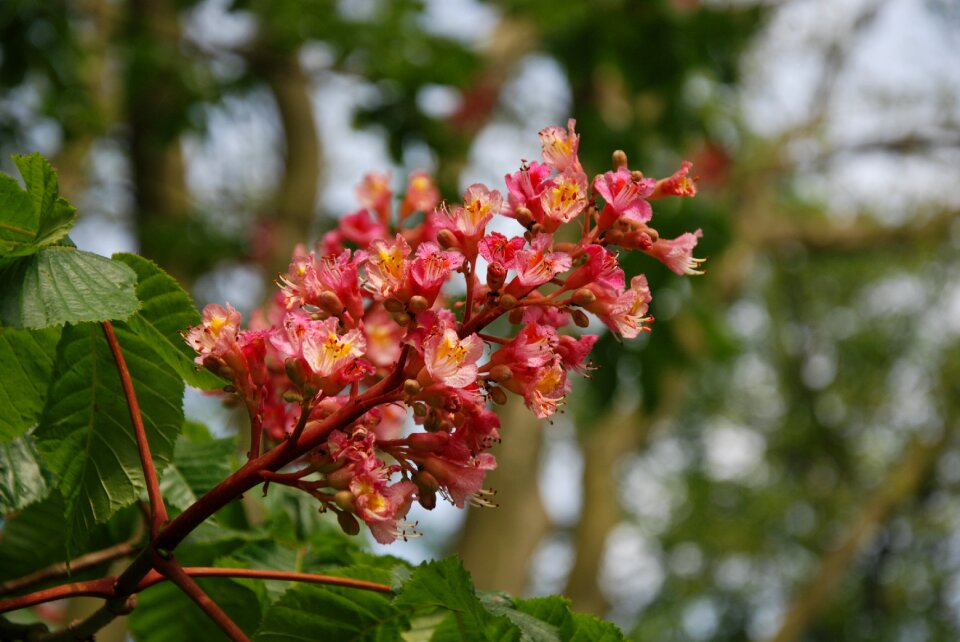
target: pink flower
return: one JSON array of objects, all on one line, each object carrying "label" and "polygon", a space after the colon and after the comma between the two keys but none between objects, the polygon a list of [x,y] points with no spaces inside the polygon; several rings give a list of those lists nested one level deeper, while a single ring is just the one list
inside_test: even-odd
[{"label": "pink flower", "polygon": [[638,275],[631,280],[631,287],[618,297],[610,309],[608,318],[604,320],[612,330],[627,338],[634,338],[642,331],[650,331],[644,324],[652,321],[652,317],[646,316],[651,296],[645,275]]},{"label": "pink flower", "polygon": [[706,259],[693,258],[692,253],[702,235],[702,230],[699,229],[692,233],[685,233],[674,239],[659,239],[645,252],[656,258],[666,265],[669,269],[677,274],[696,275],[701,275],[705,273],[698,269]]},{"label": "pink flower", "polygon": [[241,315],[231,305],[227,304],[226,308],[216,304],[209,304],[203,309],[201,324],[190,329],[184,337],[186,342],[200,355],[196,359],[196,363],[202,363],[204,355],[210,354],[215,351],[218,344],[227,341],[235,340],[241,320]]},{"label": "pink flower", "polygon": [[599,224],[602,229],[606,229],[618,218],[622,216],[639,223],[647,223],[652,217],[652,209],[650,205],[645,199],[652,194],[656,186],[656,180],[643,178],[635,182],[630,171],[625,168],[619,168],[616,172],[611,171],[596,177],[593,184],[595,189],[605,200],[606,204],[601,214]]},{"label": "pink flower", "polygon": [[539,136],[541,140],[543,157],[547,164],[561,172],[570,167],[579,167],[579,161],[577,155],[579,143],[579,137],[574,130],[576,121],[569,118],[566,130],[557,126],[550,126],[540,131]]},{"label": "pink flower", "polygon": [[416,257],[411,264],[410,273],[413,281],[419,286],[415,293],[424,296],[431,305],[434,301],[441,287],[445,282],[452,271],[457,269],[464,263],[464,256],[458,252],[450,251],[443,251],[433,242],[424,242],[417,248]]},{"label": "pink flower", "polygon": [[542,233],[535,236],[531,242],[529,248],[516,253],[514,265],[517,273],[516,281],[521,285],[527,288],[535,287],[548,282],[558,274],[566,271],[572,266],[572,260],[568,254],[561,252],[552,252],[552,235]]},{"label": "pink flower", "polygon": [[490,232],[479,241],[479,252],[481,256],[491,264],[499,265],[505,268],[511,268],[514,262],[517,252],[524,248],[526,241],[521,237],[513,237],[508,240],[504,235],[497,232]]},{"label": "pink flower", "polygon": [[389,298],[400,290],[406,285],[409,262],[406,257],[410,254],[411,249],[401,235],[397,234],[393,243],[382,240],[377,240],[370,244],[370,252],[364,263],[368,283],[372,290],[383,299]]},{"label": "pink flower", "polygon": [[591,367],[584,365],[584,361],[593,348],[599,337],[595,335],[584,335],[578,339],[568,335],[561,335],[556,350],[562,360],[564,367],[579,373],[585,375]]},{"label": "pink flower", "polygon": [[508,191],[509,212],[506,212],[508,216],[515,217],[516,208],[523,207],[528,209],[536,222],[540,222],[544,219],[540,203],[540,198],[546,184],[553,170],[549,165],[533,162],[528,165],[524,165],[517,173],[505,175],[505,180]]},{"label": "pink flower", "polygon": [[376,211],[382,224],[388,226],[390,217],[390,201],[392,197],[392,190],[390,185],[391,177],[386,173],[371,172],[364,176],[363,181],[356,187],[356,195],[363,206]]},{"label": "pink flower", "polygon": [[402,535],[403,531],[399,523],[407,514],[416,491],[416,484],[406,479],[391,486],[387,485],[385,475],[379,470],[359,474],[350,482],[350,489],[353,494],[356,513],[368,526],[375,540],[382,544],[389,544]]},{"label": "pink flower", "polygon": [[319,377],[329,377],[352,362],[364,353],[366,343],[360,331],[356,329],[352,329],[341,335],[336,334],[337,318],[327,318],[303,338],[302,347],[303,356],[311,370]]},{"label": "pink flower", "polygon": [[487,452],[472,458],[464,459],[439,456],[429,456],[425,458],[424,467],[438,481],[449,497],[453,504],[459,508],[463,508],[466,502],[475,497],[481,490],[484,479],[488,470],[496,469],[496,458]]},{"label": "pink flower", "polygon": [[400,209],[401,217],[405,217],[416,211],[429,212],[435,208],[439,201],[439,192],[431,176],[426,171],[414,171],[409,177],[405,197]]},{"label": "pink flower", "polygon": [[365,355],[375,366],[384,367],[392,365],[399,358],[401,350],[401,340],[403,336],[403,329],[392,320],[389,314],[383,307],[378,304],[373,306],[368,310],[361,326],[366,340],[366,350]]},{"label": "pink flower", "polygon": [[461,237],[468,240],[472,239],[474,245],[484,233],[486,224],[494,215],[499,213],[502,205],[502,196],[498,190],[490,190],[482,184],[477,183],[468,187],[464,195],[464,205],[456,207],[453,211],[444,210],[446,226],[454,231],[459,232]]},{"label": "pink flower", "polygon": [[615,253],[599,245],[592,244],[583,248],[588,260],[571,273],[565,282],[565,289],[569,290],[580,288],[589,284],[594,284],[621,292],[625,286],[625,278],[623,270],[619,266],[618,258]]},{"label": "pink flower", "polygon": [[653,199],[660,198],[667,196],[693,196],[697,193],[696,182],[696,178],[692,179],[688,178],[689,171],[692,169],[692,163],[688,161],[682,161],[680,169],[670,177],[657,181],[655,189],[649,198]]},{"label": "pink flower", "polygon": [[368,209],[364,208],[343,217],[339,220],[338,230],[342,238],[355,244],[360,247],[365,247],[375,240],[384,238],[387,233],[387,228],[383,223],[373,217]]},{"label": "pink flower", "polygon": [[581,213],[588,203],[588,180],[582,170],[571,168],[552,179],[546,183],[540,197],[540,205],[543,212],[543,218],[540,222],[544,232],[553,232],[562,224],[568,222]]},{"label": "pink flower", "polygon": [[483,353],[484,343],[475,333],[461,340],[454,329],[448,329],[427,339],[423,344],[425,365],[429,373],[434,380],[454,388],[462,388],[474,382],[477,376],[476,362]]},{"label": "pink flower", "polygon": [[509,366],[540,367],[554,360],[555,356],[555,350],[559,342],[559,338],[555,329],[550,326],[534,323],[524,326],[514,339],[494,352],[489,363],[494,366],[501,364]]}]

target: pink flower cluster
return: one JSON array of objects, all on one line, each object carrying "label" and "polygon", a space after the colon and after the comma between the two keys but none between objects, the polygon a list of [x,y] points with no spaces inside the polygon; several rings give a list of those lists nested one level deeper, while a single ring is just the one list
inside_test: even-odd
[{"label": "pink flower cluster", "polygon": [[[431,176],[421,172],[411,175],[395,215],[389,175],[369,174],[357,191],[363,209],[342,218],[337,229],[325,235],[314,252],[298,248],[273,300],[242,329],[240,316],[231,306],[208,305],[201,323],[185,335],[201,364],[232,382],[225,390],[243,400],[251,419],[252,458],[260,455],[262,437],[272,446],[294,442],[376,386],[377,403],[355,420],[325,430],[322,443],[290,468],[267,475],[265,481],[292,485],[314,496],[324,510],[335,511],[344,530],[354,534],[366,522],[376,540],[385,543],[412,532],[403,521],[413,501],[431,510],[438,495],[458,506],[491,504],[482,481],[497,462],[488,449],[500,439],[500,422],[488,403],[505,403],[509,392],[519,396],[540,419],[554,415],[570,389],[570,372],[585,374],[596,335],[571,335],[570,326],[588,327],[590,312],[618,336],[631,338],[648,329],[650,292],[643,274],[627,280],[614,248],[640,250],[661,261],[677,274],[698,274],[702,260],[691,256],[701,231],[667,241],[651,227],[651,201],[666,196],[691,196],[697,191],[686,162],[675,175],[658,181],[628,169],[624,153],[614,153],[614,169],[589,180],[578,159],[579,139],[571,119],[567,128],[549,127],[540,132],[544,161],[527,163],[506,178],[507,196],[478,183],[467,188],[461,205],[442,204]],[[501,316],[514,328],[503,336],[484,333]],[[565,227],[577,230],[576,242],[558,242],[554,233]],[[512,225],[519,234],[511,237],[492,229],[497,219],[514,219],[496,225],[501,231]]]}]

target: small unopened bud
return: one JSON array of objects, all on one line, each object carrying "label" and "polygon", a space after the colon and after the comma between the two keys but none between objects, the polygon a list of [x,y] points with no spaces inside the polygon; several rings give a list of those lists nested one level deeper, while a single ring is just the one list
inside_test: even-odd
[{"label": "small unopened bud", "polygon": [[413,406],[414,415],[421,418],[427,416],[428,409],[426,405],[422,402],[416,402]]},{"label": "small unopened bud", "polygon": [[319,303],[321,307],[332,315],[338,316],[344,311],[344,305],[335,292],[328,290],[324,290],[319,297]]},{"label": "small unopened bud", "polygon": [[404,382],[403,387],[405,394],[413,396],[420,392],[422,386],[414,379],[406,379]]},{"label": "small unopened bud", "polygon": [[596,301],[596,294],[587,288],[580,288],[573,293],[572,297],[572,301],[575,305],[582,306],[587,306]]},{"label": "small unopened bud", "polygon": [[203,366],[213,373],[230,380],[234,378],[235,374],[234,370],[230,368],[222,358],[212,355],[208,355],[203,358]]},{"label": "small unopened bud", "polygon": [[342,511],[352,512],[354,508],[354,504],[355,496],[350,490],[341,490],[334,494],[334,502]]},{"label": "small unopened bud", "polygon": [[515,308],[510,311],[508,316],[508,320],[511,324],[515,325],[519,325],[522,321],[523,315],[523,308]]},{"label": "small unopened bud", "polygon": [[626,154],[623,150],[617,149],[612,154],[612,163],[614,170],[622,168],[627,167],[628,163],[628,159]]},{"label": "small unopened bud", "polygon": [[453,249],[458,247],[459,245],[458,241],[454,233],[448,229],[442,229],[437,234],[437,240],[439,245],[444,249]]},{"label": "small unopened bud", "polygon": [[404,304],[400,300],[393,298],[389,298],[384,301],[383,305],[386,310],[391,313],[402,312],[404,311]]},{"label": "small unopened bud", "polygon": [[529,228],[533,224],[534,220],[532,214],[529,209],[521,206],[516,208],[514,212],[517,221],[525,227]]},{"label": "small unopened bud", "polygon": [[493,367],[490,371],[489,379],[490,379],[499,383],[505,382],[509,380],[513,377],[513,372],[508,366],[501,364]]},{"label": "small unopened bud", "polygon": [[360,528],[359,523],[352,513],[344,512],[340,512],[338,515],[338,522],[342,530],[348,535],[358,535]]},{"label": "small unopened bud", "polygon": [[307,367],[305,362],[297,358],[293,357],[285,360],[284,365],[286,375],[293,384],[298,387],[302,387],[306,379],[307,373]]},{"label": "small unopened bud", "polygon": [[543,226],[539,223],[534,223],[530,228],[530,230],[531,234],[535,235],[539,234],[543,230]]},{"label": "small unopened bud", "polygon": [[303,398],[300,392],[292,389],[287,389],[282,395],[283,400],[288,403],[297,403],[302,402]]},{"label": "small unopened bud", "polygon": [[492,387],[489,391],[490,399],[499,405],[505,405],[507,401],[507,396],[503,389],[498,387]]},{"label": "small unopened bud", "polygon": [[436,506],[437,501],[436,498],[436,493],[431,492],[427,493],[418,493],[418,501],[424,509],[429,510],[433,510]]},{"label": "small unopened bud", "polygon": [[578,310],[570,310],[571,316],[576,326],[583,328],[589,327],[589,319],[587,315],[581,310],[577,309]]},{"label": "small unopened bud", "polygon": [[423,470],[417,472],[412,476],[412,480],[417,486],[419,490],[425,493],[432,493],[437,491],[440,486],[438,480],[431,473]]},{"label": "small unopened bud", "polygon": [[609,244],[618,245],[622,243],[624,239],[624,235],[622,231],[614,229],[608,232],[604,237],[604,241]]},{"label": "small unopened bud", "polygon": [[643,173],[639,170],[635,170],[631,172],[631,177],[634,182],[640,182],[644,177]]},{"label": "small unopened bud", "polygon": [[500,297],[499,303],[501,307],[505,310],[511,310],[515,308],[517,304],[517,299],[513,295],[505,294]]},{"label": "small unopened bud", "polygon": [[351,467],[347,466],[332,471],[326,474],[326,478],[329,486],[337,490],[348,490],[350,483],[355,478],[355,472]]},{"label": "small unopened bud", "polygon": [[495,263],[488,266],[486,281],[489,288],[492,292],[497,292],[504,285],[507,273],[506,268],[499,264]]},{"label": "small unopened bud", "polygon": [[405,310],[401,310],[397,312],[391,312],[391,317],[396,323],[402,327],[406,327],[410,322],[410,316]]},{"label": "small unopened bud", "polygon": [[418,314],[428,309],[430,304],[426,298],[420,295],[414,295],[409,299],[408,308],[412,314]]}]

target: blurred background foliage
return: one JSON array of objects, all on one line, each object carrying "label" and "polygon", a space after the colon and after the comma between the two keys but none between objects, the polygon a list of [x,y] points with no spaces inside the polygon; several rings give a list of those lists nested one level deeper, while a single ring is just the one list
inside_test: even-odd
[{"label": "blurred background foliage", "polygon": [[[708,275],[681,279],[641,256],[627,259],[628,271],[647,273],[654,293],[652,335],[624,345],[605,335],[592,358],[602,366],[577,385],[566,412],[548,427],[509,405],[496,475],[500,509],[423,517],[426,538],[388,551],[416,559],[458,549],[480,587],[523,593],[565,592],[578,608],[611,617],[639,640],[955,640],[960,622],[960,451],[955,433],[960,375],[960,228],[955,184],[960,180],[960,14],[955,3],[932,0],[789,0],[778,2],[503,0],[234,0],[8,0],[0,5],[0,154],[38,150],[53,158],[65,195],[82,208],[77,244],[104,253],[132,249],[154,259],[192,289],[199,304],[227,299],[247,309],[259,303],[295,243],[315,238],[355,205],[351,191],[366,170],[391,170],[398,188],[406,172],[424,166],[436,174],[447,199],[478,179],[503,189],[501,176],[538,153],[535,131],[573,116],[582,135],[581,160],[592,174],[606,170],[617,147],[648,175],[668,176],[684,157],[694,161],[702,193],[681,203],[656,203],[654,223],[664,237],[702,227]],[[188,408],[210,419],[209,407],[188,396]]]}]

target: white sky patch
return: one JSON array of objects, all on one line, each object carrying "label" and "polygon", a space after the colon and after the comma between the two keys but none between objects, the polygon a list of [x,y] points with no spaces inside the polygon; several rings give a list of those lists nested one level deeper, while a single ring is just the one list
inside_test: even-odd
[{"label": "white sky patch", "polygon": [[702,435],[707,475],[716,480],[739,480],[748,477],[761,462],[765,451],[766,443],[763,436],[747,428],[733,424],[721,419],[705,430]]},{"label": "white sky patch", "polygon": [[660,552],[655,541],[645,535],[640,528],[626,524],[620,524],[609,534],[600,571],[600,586],[604,593],[616,606],[614,612],[610,614],[611,619],[625,626],[629,625],[634,616],[656,596],[662,586],[665,575]]}]

